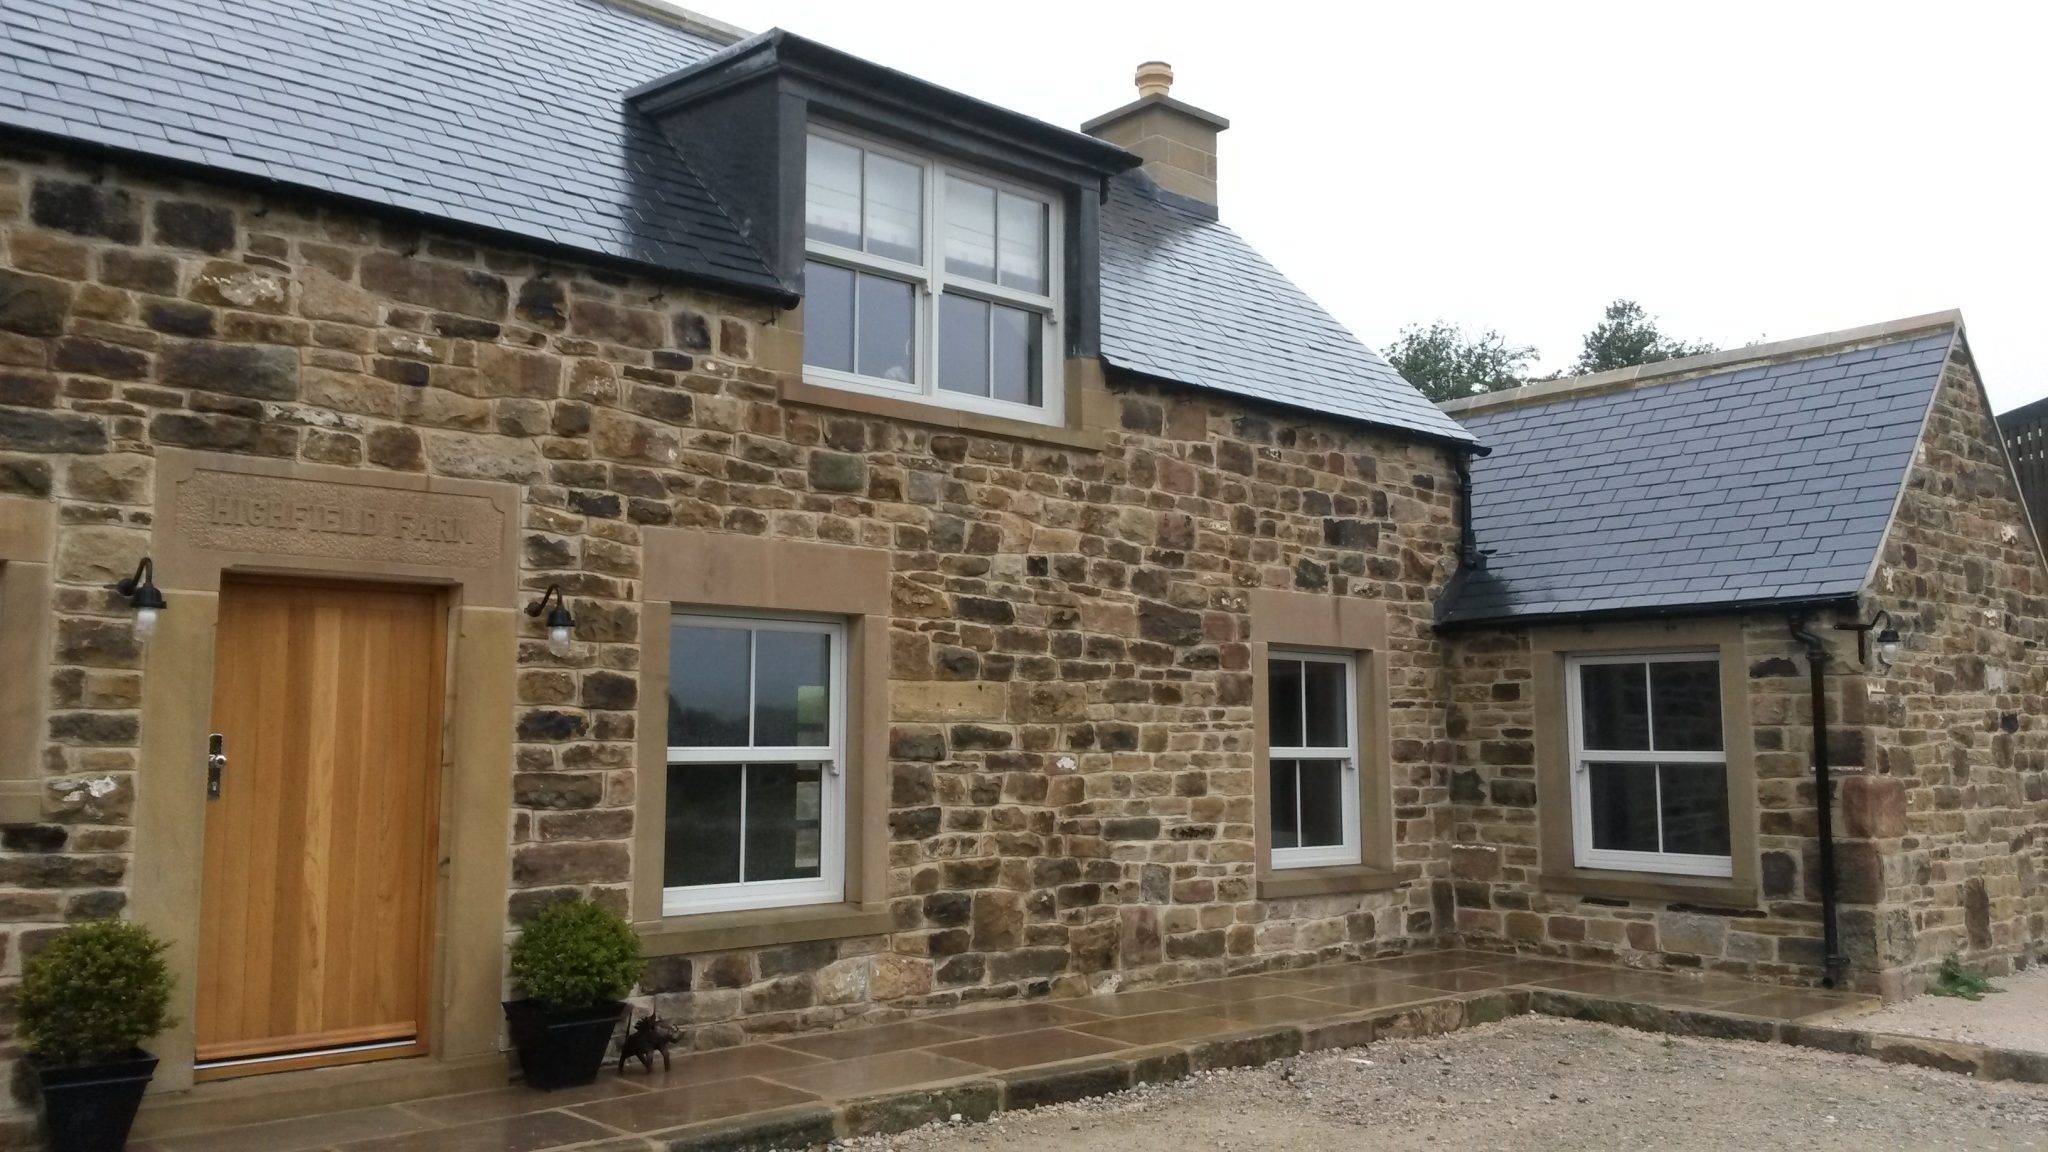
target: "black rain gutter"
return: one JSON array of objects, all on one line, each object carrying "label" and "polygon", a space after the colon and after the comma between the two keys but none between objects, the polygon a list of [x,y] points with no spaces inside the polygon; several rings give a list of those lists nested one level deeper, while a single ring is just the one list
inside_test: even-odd
[{"label": "black rain gutter", "polygon": [[1483,569],[1486,561],[1485,554],[1478,548],[1476,530],[1473,521],[1473,484],[1471,474],[1471,463],[1473,459],[1490,455],[1492,450],[1486,444],[1474,443],[1457,445],[1453,452],[1453,466],[1458,488],[1458,514],[1460,526],[1459,571]]},{"label": "black rain gutter", "polygon": [[564,263],[673,279],[681,284],[789,309],[801,302],[801,296],[785,285],[722,276],[716,273],[645,258],[602,252],[514,230],[489,226],[299,182],[87,140],[0,121],[0,145],[13,138],[33,148],[49,148],[99,160],[255,192],[345,205],[374,217],[401,220],[430,230],[521,250]]},{"label": "black rain gutter", "polygon": [[1803,613],[1789,617],[1790,635],[1805,647],[1809,666],[1819,880],[1823,937],[1823,986],[1837,987],[1846,962],[1840,950],[1836,871],[1832,822],[1833,788],[1828,742],[1825,684],[1828,653],[1824,640],[1807,628],[1811,616]]},{"label": "black rain gutter", "polygon": [[1493,628],[1502,629],[1649,620],[1678,619],[1745,614],[1766,614],[1784,611],[1814,611],[1855,605],[1857,594],[1843,593],[1831,595],[1655,606],[1642,606],[1555,613],[1532,612],[1527,614],[1474,617],[1452,617],[1440,619],[1432,626],[1439,632]]}]

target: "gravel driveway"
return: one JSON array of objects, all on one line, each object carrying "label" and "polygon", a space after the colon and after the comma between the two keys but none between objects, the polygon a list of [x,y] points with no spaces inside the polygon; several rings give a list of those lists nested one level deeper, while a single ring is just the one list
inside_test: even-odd
[{"label": "gravel driveway", "polygon": [[1803,1049],[1745,1042],[1672,1038],[1592,1024],[1529,1016],[1436,1038],[1383,1042],[1364,1049],[1315,1054],[1259,1068],[1232,1070],[1094,1100],[999,1116],[986,1124],[941,1126],[838,1145],[868,1152],[890,1149],[905,1152],[1233,1152],[1357,1152],[1362,1149],[1845,1149],[2035,1149],[2048,1147],[2048,1087],[1998,1083]]},{"label": "gravel driveway", "polygon": [[1849,1026],[1873,1031],[1956,1040],[2029,1051],[2048,1052],[2048,964],[1992,981],[2000,990],[1974,1002],[1958,998],[1923,995],[1845,1021]]}]

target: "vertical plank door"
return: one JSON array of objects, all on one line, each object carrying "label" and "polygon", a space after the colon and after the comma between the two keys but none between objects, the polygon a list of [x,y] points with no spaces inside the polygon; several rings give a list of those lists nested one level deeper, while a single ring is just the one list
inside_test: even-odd
[{"label": "vertical plank door", "polygon": [[[422,1051],[440,769],[444,606],[432,591],[385,586],[243,580],[223,583],[219,608],[212,722],[227,758],[219,795],[207,801],[197,1021],[198,1061],[228,1074],[303,1066],[310,1061],[261,1060],[296,1053],[333,1063],[352,1047],[366,1059]],[[196,765],[190,787],[206,786]]]}]

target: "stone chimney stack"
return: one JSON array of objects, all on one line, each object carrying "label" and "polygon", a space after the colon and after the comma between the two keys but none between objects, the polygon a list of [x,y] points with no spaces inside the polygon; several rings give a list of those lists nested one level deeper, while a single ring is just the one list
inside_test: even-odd
[{"label": "stone chimney stack", "polygon": [[1174,75],[1169,63],[1154,61],[1138,65],[1135,76],[1138,99],[1081,125],[1083,131],[1127,149],[1144,159],[1143,169],[1163,190],[1205,204],[1213,213],[1217,205],[1216,176],[1217,135],[1229,126],[1226,119],[1170,97]]}]

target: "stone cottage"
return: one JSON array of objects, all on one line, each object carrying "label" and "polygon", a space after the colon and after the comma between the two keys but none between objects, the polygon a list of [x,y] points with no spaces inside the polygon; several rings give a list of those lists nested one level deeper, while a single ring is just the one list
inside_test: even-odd
[{"label": "stone cottage", "polygon": [[[273,1110],[318,1103],[307,1069],[360,1062],[353,1096],[500,1081],[504,944],[534,907],[583,894],[627,913],[653,959],[640,993],[704,1047],[989,999],[1071,994],[1449,942],[1904,989],[1948,950],[2007,965],[2041,947],[2043,570],[1953,316],[1509,395],[1447,414],[1427,402],[1220,221],[1214,176],[1222,118],[1175,100],[1163,65],[1141,66],[1139,98],[1069,132],[778,31],[759,36],[624,0],[354,0],[344,11],[290,0],[209,0],[172,7],[36,6],[0,17],[0,976],[64,921],[125,914],[171,940],[180,1023],[160,1039],[156,1092],[232,1112],[260,1073]],[[1687,459],[1798,433],[1773,500],[1679,474],[1666,407],[1696,396]],[[1841,815],[1825,839],[1808,764],[1807,654],[1789,616],[1819,643]],[[1601,779],[1584,861],[1570,826],[1576,760]],[[1633,535],[1570,537],[1564,511],[1598,497]],[[1840,632],[1883,608],[1898,639],[1886,676],[1861,657],[1886,631]],[[1726,544],[1654,551],[1710,511]],[[1586,715],[1623,743],[1584,743]]]},{"label": "stone cottage", "polygon": [[1473,525],[1481,550],[1442,599],[1439,621],[1452,683],[1451,855],[1457,931],[1464,939],[1566,952],[1655,952],[1667,963],[1913,993],[1946,954],[1997,967],[2038,954],[2048,922],[2048,733],[2041,725],[2048,671],[2042,648],[2048,573],[1957,315],[1949,313],[1495,393],[1445,405],[1493,451],[1474,465]]}]

